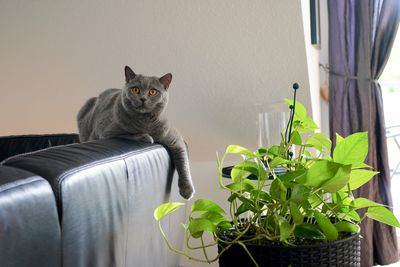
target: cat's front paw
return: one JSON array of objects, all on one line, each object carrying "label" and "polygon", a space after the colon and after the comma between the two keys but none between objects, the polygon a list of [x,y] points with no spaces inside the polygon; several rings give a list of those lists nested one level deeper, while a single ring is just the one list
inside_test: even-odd
[{"label": "cat's front paw", "polygon": [[179,184],[179,192],[182,197],[187,200],[189,200],[194,196],[195,190],[192,184],[190,183],[181,183],[183,184]]},{"label": "cat's front paw", "polygon": [[152,144],[154,143],[154,139],[148,134],[135,134],[133,135],[128,135],[122,136],[126,139],[133,140],[135,141],[148,143]]},{"label": "cat's front paw", "polygon": [[143,134],[139,136],[138,137],[138,141],[140,141],[153,144],[154,143],[154,139],[148,134]]},{"label": "cat's front paw", "polygon": [[122,135],[118,136],[118,137],[123,139],[136,141],[141,142],[149,143],[153,144],[154,143],[154,139],[148,134],[136,134],[132,135]]}]

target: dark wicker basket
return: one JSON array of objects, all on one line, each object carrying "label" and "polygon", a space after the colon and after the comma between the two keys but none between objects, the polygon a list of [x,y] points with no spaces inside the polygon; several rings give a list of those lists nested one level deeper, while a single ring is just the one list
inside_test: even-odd
[{"label": "dark wicker basket", "polygon": [[[277,266],[282,267],[314,267],[360,267],[360,238],[358,234],[337,241],[308,245],[294,247],[280,246],[275,245],[267,246],[247,245],[248,249],[259,265],[261,267],[273,267]],[[230,248],[219,258],[219,267],[230,267],[234,266],[247,267],[251,267],[255,265],[242,247],[238,245],[235,245]]]}]

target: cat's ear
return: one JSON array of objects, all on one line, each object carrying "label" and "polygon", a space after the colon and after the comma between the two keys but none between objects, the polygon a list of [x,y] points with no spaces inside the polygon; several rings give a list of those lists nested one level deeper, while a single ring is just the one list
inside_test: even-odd
[{"label": "cat's ear", "polygon": [[136,74],[134,72],[129,66],[125,66],[125,76],[127,84],[130,80],[131,80],[135,78]]},{"label": "cat's ear", "polygon": [[166,74],[159,79],[160,83],[163,85],[165,90],[167,90],[172,80],[172,75],[173,74],[170,73]]}]

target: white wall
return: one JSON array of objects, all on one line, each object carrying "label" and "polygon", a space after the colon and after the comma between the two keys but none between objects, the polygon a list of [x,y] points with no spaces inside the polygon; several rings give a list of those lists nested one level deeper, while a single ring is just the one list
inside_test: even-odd
[{"label": "white wall", "polygon": [[[316,81],[315,67],[306,64],[317,64],[317,53],[309,41],[308,1],[278,0],[254,0],[250,1],[232,0],[168,0],[150,0],[134,1],[112,0],[58,1],[48,0],[16,1],[0,1],[0,36],[1,40],[0,59],[0,135],[40,133],[77,132],[75,118],[79,108],[88,97],[96,95],[106,88],[123,86],[123,68],[127,63],[138,73],[150,75],[162,75],[168,72],[173,73],[168,114],[172,124],[181,131],[189,145],[193,176],[197,191],[197,197],[211,197],[217,201],[224,199],[216,187],[217,168],[214,162],[216,150],[222,154],[228,144],[235,143],[255,148],[257,144],[256,127],[257,112],[268,109],[268,104],[292,97],[291,84],[298,81],[302,86],[298,98],[312,111],[316,106],[311,107],[311,99],[316,90]],[[318,113],[313,117],[318,119]]]},{"label": "white wall", "polygon": [[[168,114],[172,124],[181,131],[189,145],[193,176],[197,192],[196,197],[210,197],[221,203],[223,198],[217,188],[215,156],[217,150],[221,155],[228,144],[235,143],[255,148],[257,144],[256,127],[257,112],[268,110],[268,103],[274,103],[292,97],[291,84],[296,81],[302,85],[298,98],[311,110],[320,110],[315,102],[315,93],[318,89],[318,72],[315,68],[318,63],[318,53],[309,41],[308,1],[277,0],[255,0],[251,1],[231,0],[171,0],[167,1],[157,0],[128,1],[116,0],[55,1],[51,0],[16,0],[12,1],[0,1],[0,36],[1,40],[0,59],[0,135],[5,135],[76,132],[75,115],[86,99],[109,87],[121,87],[124,81],[123,67],[128,64],[138,73],[149,75],[162,75],[168,72],[173,73]],[[318,120],[318,112],[314,112],[314,119]],[[184,261],[186,265],[201,266]]]},{"label": "white wall", "polygon": [[311,44],[310,11],[310,0],[301,0],[303,19],[304,33],[305,47],[307,58],[307,62],[309,81],[309,89],[311,101],[312,111],[312,117],[315,122],[319,125],[321,125],[321,111],[320,86],[319,64],[320,58],[320,50],[321,44]]},{"label": "white wall", "polygon": [[256,146],[256,103],[266,107],[266,103],[279,101],[292,95],[291,84],[296,81],[303,85],[299,99],[310,107],[310,96],[300,3],[289,0],[280,1],[266,0],[249,1],[231,0],[213,0],[129,1],[116,0],[54,1],[50,0],[18,1],[0,1],[0,34],[1,38],[0,61],[0,89],[2,93],[0,100],[0,135],[39,133],[76,132],[75,116],[79,108],[88,97],[96,95],[105,88],[122,86],[124,80],[123,67],[128,63],[138,74],[161,75],[171,71],[174,75],[168,112],[172,122],[184,135],[191,148],[192,160],[214,160],[216,150],[222,151],[228,143],[238,143]]},{"label": "white wall", "polygon": [[[328,13],[327,0],[320,0],[320,14],[321,42],[320,59],[320,63],[325,65],[329,65],[329,42]],[[329,104],[321,100],[321,122],[320,124],[322,132],[329,136]],[[323,73],[325,72],[320,68],[320,83],[322,87],[326,81],[329,84],[329,74]]]}]

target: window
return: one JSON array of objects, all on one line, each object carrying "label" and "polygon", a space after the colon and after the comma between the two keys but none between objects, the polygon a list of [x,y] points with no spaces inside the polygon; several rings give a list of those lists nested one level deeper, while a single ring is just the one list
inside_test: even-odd
[{"label": "window", "polygon": [[400,217],[400,194],[398,194],[398,188],[400,188],[400,118],[399,114],[400,94],[400,31],[398,31],[392,50],[391,54],[384,71],[379,80],[382,90],[383,101],[384,105],[385,121],[387,132],[387,140],[389,159],[389,164],[391,172],[392,182],[392,191],[394,212],[399,219]]}]

